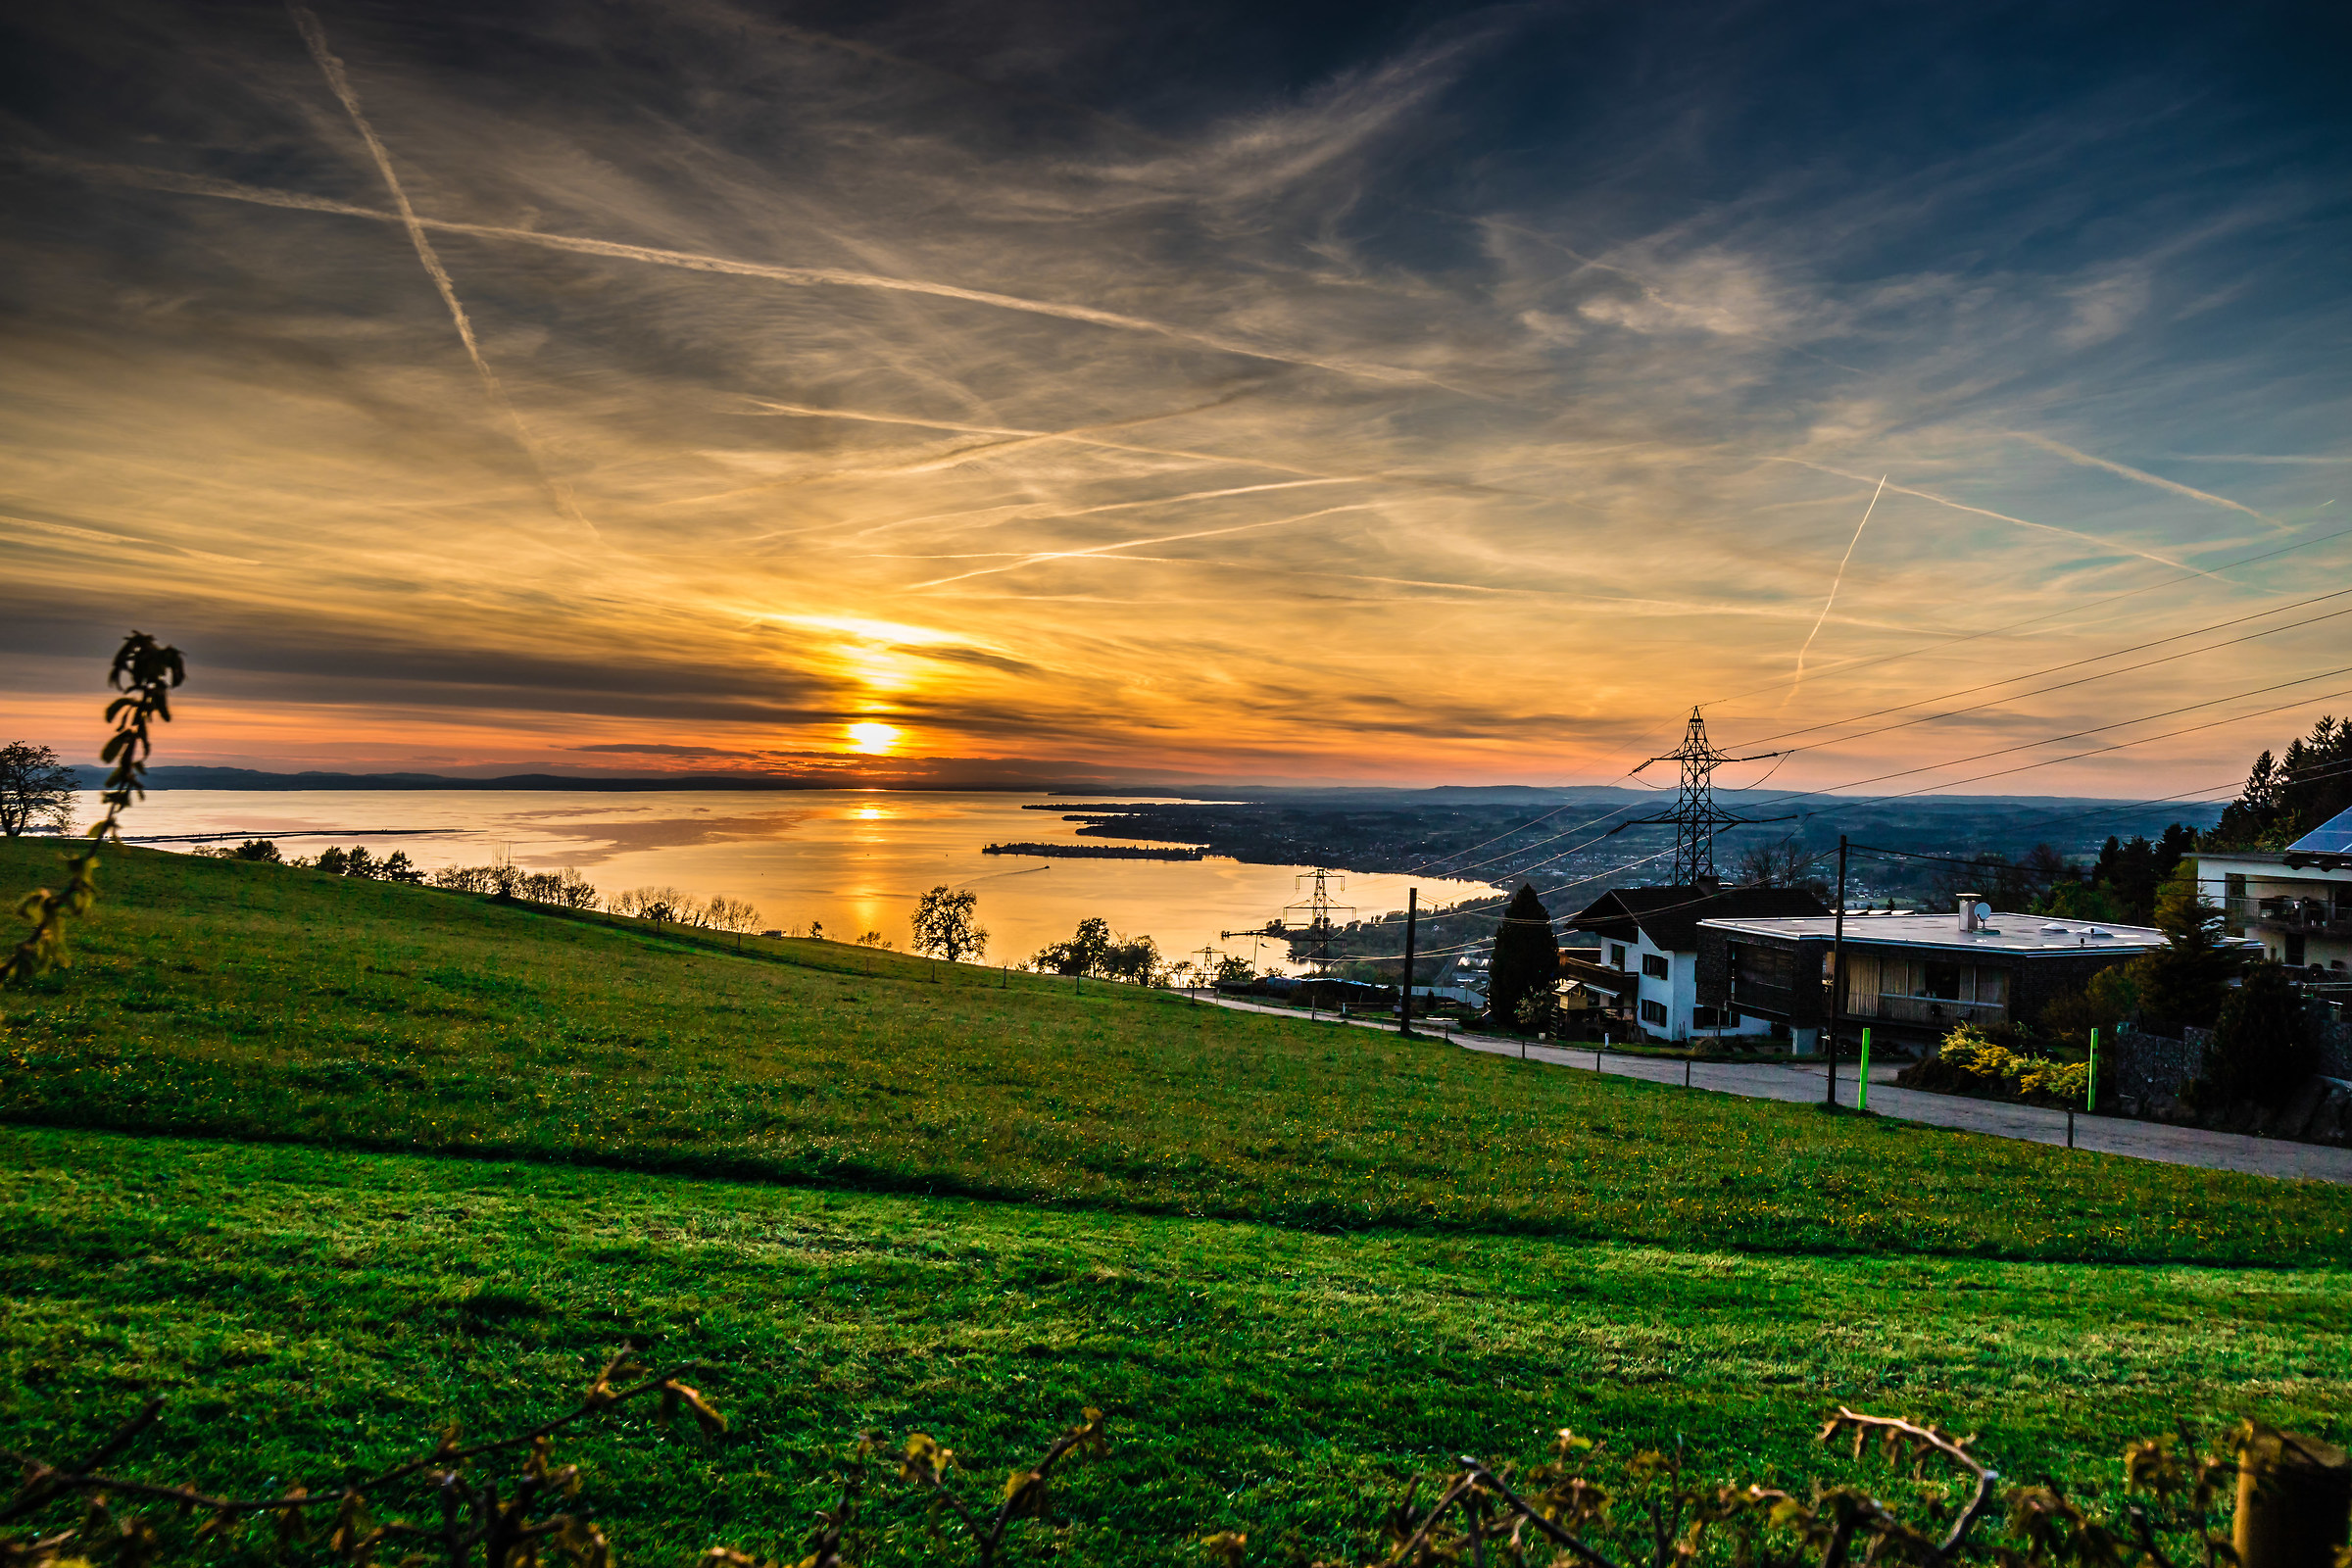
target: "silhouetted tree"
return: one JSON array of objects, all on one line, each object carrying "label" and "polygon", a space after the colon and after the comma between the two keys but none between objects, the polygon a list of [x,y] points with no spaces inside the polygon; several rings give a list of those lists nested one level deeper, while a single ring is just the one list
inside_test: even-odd
[{"label": "silhouetted tree", "polygon": [[983,954],[989,933],[975,922],[976,895],[968,889],[958,891],[940,884],[922,895],[912,920],[913,951],[946,958],[952,962]]},{"label": "silhouetted tree", "polygon": [[2216,827],[2204,839],[2210,849],[2282,848],[2352,806],[2352,722],[2323,715],[2307,737],[2293,741],[2278,760],[2266,749],[2255,761],[2241,795],[2226,808]]},{"label": "silhouetted tree", "polygon": [[264,839],[248,839],[239,844],[231,853],[231,858],[241,860],[268,863],[282,863],[283,858],[282,853],[274,841]]},{"label": "silhouetted tree", "polygon": [[1523,883],[1506,907],[1496,936],[1490,972],[1488,1012],[1493,1020],[1506,1027],[1516,1026],[1520,1002],[1532,994],[1549,995],[1556,985],[1559,969],[1557,945],[1548,912],[1530,884]]},{"label": "silhouetted tree", "polygon": [[50,747],[24,742],[12,742],[0,747],[0,835],[17,838],[36,826],[45,825],[60,835],[72,833],[75,777]]},{"label": "silhouetted tree", "polygon": [[1032,966],[1040,970],[1065,975],[1097,975],[1104,972],[1104,964],[1115,944],[1106,920],[1101,917],[1086,917],[1079,922],[1071,941],[1048,945],[1033,956]]},{"label": "silhouetted tree", "polygon": [[1732,880],[1737,886],[1801,888],[1812,892],[1826,902],[1833,896],[1825,878],[1819,874],[1820,867],[1835,855],[1835,850],[1810,850],[1799,836],[1791,834],[1772,843],[1750,844],[1741,850],[1735,863]]},{"label": "silhouetted tree", "polygon": [[2277,1106],[2295,1091],[2316,1067],[2309,1016],[2304,999],[2278,964],[2265,962],[2250,966],[2240,986],[2230,992],[2219,1012],[2215,1038],[2207,1062],[2206,1078],[2216,1100],[2223,1104],[2252,1100]]}]

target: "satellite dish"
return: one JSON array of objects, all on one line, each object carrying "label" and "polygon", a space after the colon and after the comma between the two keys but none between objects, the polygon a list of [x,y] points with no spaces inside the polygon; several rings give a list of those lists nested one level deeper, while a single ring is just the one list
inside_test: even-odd
[{"label": "satellite dish", "polygon": [[1974,912],[1975,918],[1980,924],[1992,917],[1994,911],[1989,904],[1981,902],[1975,906]]}]

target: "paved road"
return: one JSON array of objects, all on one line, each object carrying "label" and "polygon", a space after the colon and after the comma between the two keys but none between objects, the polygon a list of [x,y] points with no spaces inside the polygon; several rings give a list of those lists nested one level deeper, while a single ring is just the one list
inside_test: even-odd
[{"label": "paved road", "polygon": [[[2272,1176],[2352,1183],[2352,1150],[2296,1143],[2115,1117],[2078,1114],[2074,1119],[2076,1149],[2172,1163]],[[2066,1144],[2068,1116],[2065,1111],[1903,1089],[1892,1084],[1895,1068],[1874,1065],[1868,1099],[1871,1112],[1904,1120],[2050,1145]],[[1824,1068],[1817,1062],[1792,1061],[1749,1063],[1689,1062],[1690,1088],[1749,1098],[1819,1102],[1824,1097]],[[1462,1049],[1682,1086],[1687,1063],[1570,1046],[1539,1045],[1446,1030],[1445,1036]],[[1217,1005],[1300,1019],[1298,1010],[1218,998]],[[1853,1106],[1856,1089],[1852,1063],[1839,1063],[1838,1103]],[[1393,1023],[1351,1018],[1348,1026],[1394,1031]],[[1326,1013],[1316,1021],[1342,1023]]]}]

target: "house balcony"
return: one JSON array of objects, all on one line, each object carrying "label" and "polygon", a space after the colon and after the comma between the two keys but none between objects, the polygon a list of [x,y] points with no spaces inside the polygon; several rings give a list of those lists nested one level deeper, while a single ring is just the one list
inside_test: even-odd
[{"label": "house balcony", "polygon": [[1971,1002],[1951,999],[1883,994],[1875,999],[1877,1010],[1874,1014],[1857,1007],[1848,1015],[1865,1021],[1873,1016],[1889,1021],[1922,1024],[1943,1027],[1965,1022],[1985,1025],[2004,1022],[2008,1015],[2007,1004],[1996,1002]]},{"label": "house balcony", "polygon": [[2225,900],[2227,918],[2234,925],[2252,925],[2310,936],[2352,937],[2352,904],[2331,904],[2324,900],[2287,897],[2261,898],[2235,897]]},{"label": "house balcony", "polygon": [[[1796,988],[1743,979],[1735,977],[1730,987],[1729,1007],[1741,1012],[1778,1017],[1785,1020],[1793,1016]],[[1808,988],[1808,1012],[1819,1009],[1820,988],[1818,983]]]}]

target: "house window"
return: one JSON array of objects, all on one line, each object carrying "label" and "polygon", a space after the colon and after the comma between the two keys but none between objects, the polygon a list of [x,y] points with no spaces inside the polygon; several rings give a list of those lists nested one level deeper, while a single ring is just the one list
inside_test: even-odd
[{"label": "house window", "polygon": [[1665,955],[1645,954],[1642,957],[1642,971],[1645,976],[1662,979],[1668,978],[1670,973],[1670,960]]},{"label": "house window", "polygon": [[1624,946],[1613,944],[1609,948],[1610,964],[1621,971],[1626,970],[1626,950]]},{"label": "house window", "polygon": [[2303,967],[2307,963],[2306,937],[2304,933],[2289,933],[2284,936],[2284,963],[2290,967]]},{"label": "house window", "polygon": [[1697,1029],[1708,1030],[1729,1026],[1737,1027],[1716,1008],[1711,1006],[1696,1006],[1693,1010],[1692,1026]]},{"label": "house window", "polygon": [[1667,1024],[1669,1015],[1666,1007],[1663,1004],[1646,1000],[1641,1003],[1641,1018],[1644,1024],[1662,1027]]}]

